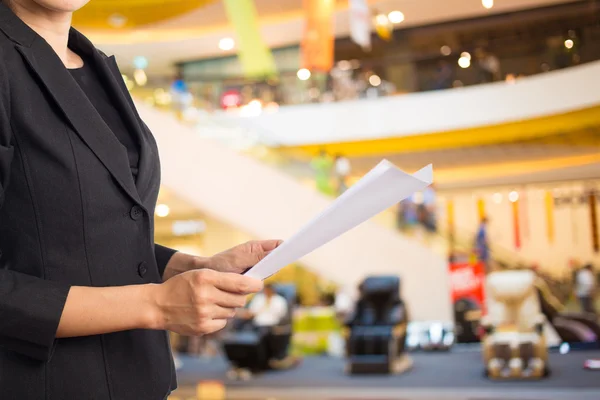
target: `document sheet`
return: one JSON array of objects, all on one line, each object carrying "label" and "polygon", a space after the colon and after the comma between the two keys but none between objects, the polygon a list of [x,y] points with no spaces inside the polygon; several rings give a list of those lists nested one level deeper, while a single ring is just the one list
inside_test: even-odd
[{"label": "document sheet", "polygon": [[296,261],[356,226],[409,197],[416,192],[423,190],[433,182],[433,169],[431,164],[413,174],[407,174],[388,161],[383,160],[324,210],[310,221],[301,229],[244,274],[259,279],[266,279],[284,267]]}]

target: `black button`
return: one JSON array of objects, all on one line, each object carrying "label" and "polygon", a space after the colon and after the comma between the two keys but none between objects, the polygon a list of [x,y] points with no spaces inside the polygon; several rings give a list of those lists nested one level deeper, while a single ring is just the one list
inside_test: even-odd
[{"label": "black button", "polygon": [[132,207],[132,208],[130,211],[130,217],[134,220],[138,220],[142,217],[144,212],[142,208],[136,205]]},{"label": "black button", "polygon": [[144,277],[148,270],[147,267],[147,263],[145,262],[141,262],[138,267],[138,275],[139,273],[140,277]]}]

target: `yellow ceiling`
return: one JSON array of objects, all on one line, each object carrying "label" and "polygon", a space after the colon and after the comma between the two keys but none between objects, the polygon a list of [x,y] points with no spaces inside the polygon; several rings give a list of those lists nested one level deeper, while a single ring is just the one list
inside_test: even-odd
[{"label": "yellow ceiling", "polygon": [[562,114],[509,123],[458,130],[372,140],[307,145],[279,148],[283,153],[296,157],[305,158],[317,155],[322,148],[330,154],[343,154],[349,157],[358,157],[426,151],[499,144],[542,138],[548,138],[567,133],[579,144],[594,145],[600,146],[600,106]]},{"label": "yellow ceiling", "polygon": [[[127,29],[155,23],[167,20],[186,13],[216,1],[217,0],[93,0],[80,10],[74,14],[73,25],[79,28],[98,29]],[[115,16],[119,16],[123,17],[123,25],[117,27],[110,23]]]}]

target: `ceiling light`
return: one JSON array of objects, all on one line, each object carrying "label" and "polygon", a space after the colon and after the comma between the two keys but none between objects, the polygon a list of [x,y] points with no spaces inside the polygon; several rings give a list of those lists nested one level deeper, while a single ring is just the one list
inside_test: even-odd
[{"label": "ceiling light", "polygon": [[167,217],[170,213],[170,209],[168,205],[164,204],[158,204],[155,209],[155,213],[157,216],[162,218]]},{"label": "ceiling light", "polygon": [[109,16],[108,21],[109,25],[110,25],[116,28],[120,28],[124,26],[127,22],[127,18],[122,15],[118,14],[111,14],[113,15]]},{"label": "ceiling light", "polygon": [[191,220],[187,221],[177,221],[173,222],[172,227],[172,231],[175,236],[181,236],[192,235],[202,233],[206,230],[206,223],[201,220]]},{"label": "ceiling light", "polygon": [[371,75],[369,78],[369,82],[371,85],[376,87],[380,85],[382,81],[380,77],[377,75]]},{"label": "ceiling light", "polygon": [[311,73],[308,69],[304,68],[303,68],[299,70],[298,69],[297,76],[299,80],[305,81],[311,78]]},{"label": "ceiling light", "polygon": [[144,70],[142,69],[136,69],[134,72],[134,79],[137,85],[140,86],[145,86],[148,80],[147,76]]},{"label": "ceiling light", "polygon": [[399,11],[393,11],[389,13],[388,16],[389,21],[395,24],[397,24],[403,22],[405,19],[405,17],[403,13]]},{"label": "ceiling light", "polygon": [[262,103],[261,101],[257,99],[253,99],[247,104],[243,106],[242,106],[240,111],[242,116],[247,117],[254,117],[259,116],[262,112],[263,106],[262,108]]},{"label": "ceiling light", "polygon": [[486,9],[490,9],[493,8],[494,4],[494,0],[482,0],[482,4]]},{"label": "ceiling light", "polygon": [[133,63],[135,68],[138,69],[146,69],[148,66],[148,61],[146,57],[142,56],[137,56],[136,58],[135,56]]},{"label": "ceiling light", "polygon": [[462,52],[460,57],[462,58],[466,58],[467,59],[470,61],[471,59],[471,55],[470,53],[465,51],[466,52]]},{"label": "ceiling light", "polygon": [[233,49],[235,45],[235,41],[231,38],[222,38],[219,42],[219,48],[224,51],[228,51]]},{"label": "ceiling light", "polygon": [[568,49],[572,49],[574,45],[574,44],[573,40],[569,39],[567,39],[566,41],[565,39],[564,46]]},{"label": "ceiling light", "polygon": [[352,63],[349,61],[347,60],[343,60],[338,62],[338,68],[343,71],[347,71],[351,69],[352,69]]},{"label": "ceiling light", "polygon": [[514,203],[518,201],[519,197],[519,196],[518,192],[514,191],[511,191],[508,197],[510,202]]},{"label": "ceiling light", "polygon": [[465,69],[470,67],[471,62],[469,58],[464,57],[460,57],[458,61],[458,64],[460,67]]},{"label": "ceiling light", "polygon": [[378,14],[375,18],[376,24],[379,25],[385,25],[389,24],[390,21],[387,15],[383,14]]},{"label": "ceiling light", "polygon": [[440,48],[440,53],[445,56],[449,56],[452,52],[452,51],[450,47],[451,46],[445,45]]}]

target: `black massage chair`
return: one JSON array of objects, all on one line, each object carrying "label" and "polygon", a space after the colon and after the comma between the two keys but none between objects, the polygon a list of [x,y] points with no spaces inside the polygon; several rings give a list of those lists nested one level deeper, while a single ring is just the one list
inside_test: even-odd
[{"label": "black massage chair", "polygon": [[410,367],[410,360],[405,353],[405,343],[407,331],[408,319],[406,307],[400,297],[400,278],[393,276],[372,276],[364,280],[360,286],[360,298],[353,313],[349,317],[345,324],[347,363],[346,369],[348,373],[354,374],[361,373],[402,373]]},{"label": "black massage chair", "polygon": [[[276,293],[285,298],[288,304],[288,313],[277,326],[269,327],[257,327],[250,321],[236,319],[232,323],[231,329],[223,337],[222,343],[225,354],[232,366],[232,375],[235,375],[235,371],[243,371],[247,374],[259,372],[271,369],[287,357],[292,334],[292,318],[296,295],[296,287],[291,284],[280,284],[274,286]],[[244,375],[240,376],[244,380]]]}]

